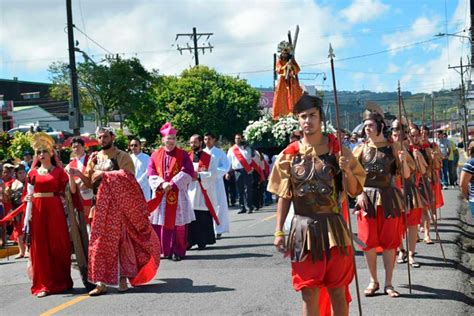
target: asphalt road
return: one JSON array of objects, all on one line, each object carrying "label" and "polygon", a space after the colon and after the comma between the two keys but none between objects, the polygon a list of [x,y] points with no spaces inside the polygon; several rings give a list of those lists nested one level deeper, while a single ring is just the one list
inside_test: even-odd
[{"label": "asphalt road", "polygon": [[[137,315],[294,315],[300,314],[300,295],[292,290],[289,260],[276,253],[272,245],[275,219],[275,204],[253,214],[237,214],[237,210],[231,210],[231,233],[206,250],[190,250],[186,259],[180,262],[162,260],[157,276],[150,284],[132,289],[125,294],[118,294],[115,289],[110,289],[108,294],[100,297],[87,297],[81,283],[77,270],[73,270],[74,291],[39,299],[30,294],[30,282],[26,275],[26,260],[0,259],[0,315],[116,315],[120,314]],[[397,265],[394,276],[394,285],[403,295],[395,300],[381,294],[371,298],[361,297],[364,315],[473,315],[472,300],[466,287],[470,270],[459,263],[459,251],[456,242],[462,232],[459,224],[457,190],[449,190],[445,192],[446,205],[443,209],[439,230],[448,262],[443,262],[439,244],[432,245],[418,244],[418,260],[422,266],[418,269],[412,269],[413,293],[409,295],[406,265]],[[362,253],[357,252],[356,259],[361,291],[368,285],[369,276]],[[356,316],[358,312],[354,281],[351,286],[353,301],[350,307],[350,314]],[[380,256],[378,267],[379,277],[383,282],[383,267]]]}]

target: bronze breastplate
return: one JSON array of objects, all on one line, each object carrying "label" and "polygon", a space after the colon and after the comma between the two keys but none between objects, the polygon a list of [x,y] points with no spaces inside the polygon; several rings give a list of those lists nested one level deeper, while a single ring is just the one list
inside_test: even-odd
[{"label": "bronze breastplate", "polygon": [[362,156],[361,163],[367,173],[364,187],[388,187],[392,185],[394,176],[396,171],[396,161],[391,147],[389,146],[377,148],[365,146]]},{"label": "bronze breastplate", "polygon": [[326,154],[318,157],[314,157],[302,155],[297,155],[293,158],[290,175],[293,193],[293,201],[295,210],[295,214],[308,216],[312,214],[323,212],[331,212],[337,205],[338,190],[340,190],[341,177],[341,173],[335,157],[336,156]]},{"label": "bronze breastplate", "polygon": [[[94,170],[107,171],[115,171],[120,169],[117,160],[113,158],[111,159],[102,159],[98,158],[97,164],[94,166]],[[101,179],[100,179],[93,183],[93,187],[92,187],[94,194],[97,194],[98,189],[101,182]]]}]

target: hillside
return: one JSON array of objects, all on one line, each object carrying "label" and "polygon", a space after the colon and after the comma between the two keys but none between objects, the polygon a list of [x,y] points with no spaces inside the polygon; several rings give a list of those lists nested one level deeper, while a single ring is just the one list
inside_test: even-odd
[{"label": "hillside", "polygon": [[[371,101],[375,102],[385,111],[398,116],[398,101],[397,92],[373,92],[365,91],[338,91],[338,98],[340,106],[341,118],[341,123],[344,128],[351,130],[361,122],[362,115],[367,101]],[[447,121],[452,120],[458,120],[457,109],[459,105],[460,101],[459,91],[443,90],[434,93],[434,106],[435,110],[436,126],[443,124]],[[402,94],[406,110],[410,119],[417,124],[421,124],[423,119],[423,111],[424,113],[424,123],[431,125],[431,94],[419,93],[415,94],[405,91]],[[335,120],[334,98],[332,91],[319,91],[318,93],[323,96],[323,99],[326,113],[330,114],[332,120]],[[425,98],[425,102],[423,104],[423,98]]]}]

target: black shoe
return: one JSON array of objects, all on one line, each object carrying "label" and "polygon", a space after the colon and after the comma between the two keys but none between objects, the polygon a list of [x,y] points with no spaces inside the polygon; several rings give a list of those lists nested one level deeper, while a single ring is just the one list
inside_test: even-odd
[{"label": "black shoe", "polygon": [[248,214],[252,214],[253,213],[253,209],[250,209],[248,212]]},{"label": "black shoe", "polygon": [[237,214],[242,214],[248,212],[244,209],[240,210]]},{"label": "black shoe", "polygon": [[174,255],[173,253],[172,258],[171,260],[177,262],[182,260],[182,257],[179,256],[175,254]]},{"label": "black shoe", "polygon": [[222,239],[222,234],[216,234],[216,240]]},{"label": "black shoe", "polygon": [[198,249],[201,250],[202,250],[206,249],[206,245],[198,245]]}]

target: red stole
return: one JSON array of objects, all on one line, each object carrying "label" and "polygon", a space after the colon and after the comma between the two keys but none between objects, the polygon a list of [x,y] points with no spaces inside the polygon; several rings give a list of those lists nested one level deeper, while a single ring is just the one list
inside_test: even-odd
[{"label": "red stole", "polygon": [[259,176],[259,182],[263,182],[265,181],[265,177],[262,169],[256,162],[256,161],[252,159],[252,161],[251,165],[258,174]]},{"label": "red stole", "polygon": [[233,152],[235,156],[247,173],[250,173],[252,168],[245,158],[237,145],[234,145],[232,148]]},{"label": "red stole", "polygon": [[[171,156],[169,167],[169,177],[165,178],[165,149],[163,148],[158,149],[156,156],[153,160],[156,170],[159,176],[168,182],[181,171],[183,164],[183,159],[186,152],[176,147],[176,153],[175,157]],[[166,208],[165,213],[164,228],[169,229],[174,229],[175,225],[178,202],[179,189],[172,188],[166,195]],[[160,204],[165,194],[164,190],[158,190],[156,193],[156,197],[148,202],[148,209],[151,214]]]},{"label": "red stole", "polygon": [[[203,194],[206,206],[217,225],[220,225],[220,222],[211,201],[206,190],[204,188],[202,184],[200,179],[198,178],[197,180],[199,184],[202,194]],[[198,171],[205,171],[209,170],[210,163],[211,159],[211,155],[210,155],[205,152],[201,152],[199,159],[198,166]],[[189,154],[191,160],[194,164],[194,152],[191,151]],[[195,174],[195,177],[197,177],[197,174]]]}]

